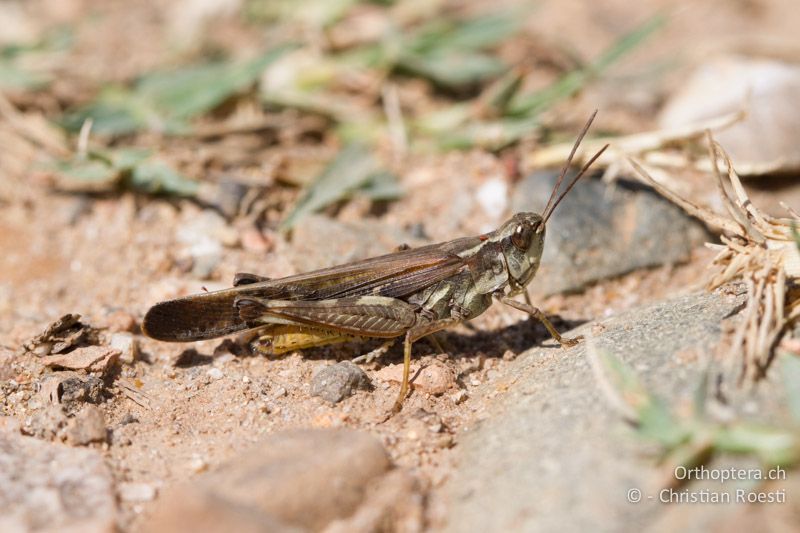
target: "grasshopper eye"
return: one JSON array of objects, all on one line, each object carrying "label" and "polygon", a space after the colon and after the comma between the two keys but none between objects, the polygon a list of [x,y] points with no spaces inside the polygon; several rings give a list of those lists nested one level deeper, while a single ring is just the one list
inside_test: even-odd
[{"label": "grasshopper eye", "polygon": [[515,229],[511,236],[511,242],[519,251],[526,251],[530,247],[532,235],[534,230],[534,228],[524,224],[520,224]]}]

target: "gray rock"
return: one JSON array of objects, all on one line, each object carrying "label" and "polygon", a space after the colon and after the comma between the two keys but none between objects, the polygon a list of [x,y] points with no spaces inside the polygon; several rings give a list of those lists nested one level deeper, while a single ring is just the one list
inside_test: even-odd
[{"label": "gray rock", "polygon": [[0,431],[0,531],[29,531],[36,530],[102,532],[115,530],[116,505],[112,479],[101,454],[93,450],[48,443],[41,440]]},{"label": "gray rock", "polygon": [[[701,244],[708,236],[703,227],[680,209],[656,194],[641,187],[617,183],[612,189],[597,180],[584,179],[576,185],[572,192],[564,199],[548,222],[545,248],[540,269],[530,286],[531,290],[542,295],[580,290],[592,282],[624,274],[636,269],[686,261],[692,249]],[[542,212],[557,177],[551,172],[536,172],[524,179],[517,187],[512,198],[512,207],[515,212],[526,211]]]},{"label": "gray rock", "polygon": [[[359,510],[371,500],[376,505],[374,492],[393,472],[388,455],[379,441],[364,432],[341,430],[301,430],[274,434],[254,449],[216,470],[195,477],[191,483],[168,491],[160,500],[152,520],[144,529],[148,531],[291,531],[322,530],[328,525],[349,517],[362,515]],[[392,505],[398,509],[416,498],[412,493],[405,493],[391,499]],[[380,523],[382,517],[393,516],[385,510],[377,515]]]},{"label": "gray rock", "polygon": [[393,251],[401,244],[416,246],[427,242],[393,226],[366,220],[357,222],[340,222],[322,215],[310,215],[303,218],[292,231],[292,240],[290,248],[286,250],[298,272],[304,272],[380,255]]},{"label": "gray rock", "polygon": [[215,208],[226,217],[231,218],[235,217],[239,212],[241,203],[251,188],[247,183],[243,183],[230,176],[225,176],[217,183],[213,183],[203,182],[197,195],[198,199]]},{"label": "gray rock", "polygon": [[325,366],[314,375],[311,382],[311,395],[320,397],[328,402],[337,403],[350,396],[356,389],[368,389],[371,381],[361,368],[349,361],[343,361],[336,364]]},{"label": "gray rock", "polygon": [[[670,507],[646,499],[637,505],[627,502],[626,492],[634,487],[645,491],[657,472],[655,457],[642,454],[642,441],[636,439],[602,395],[585,355],[585,341],[571,349],[535,348],[519,356],[497,379],[487,383],[477,396],[496,390],[498,382],[513,383],[507,394],[499,398],[484,420],[465,435],[454,457],[459,467],[443,490],[448,502],[448,531],[614,531],[641,530]],[[610,351],[633,367],[648,389],[671,401],[689,401],[698,383],[700,371],[707,362],[704,357],[680,358],[679,352],[707,353],[720,337],[721,321],[741,304],[744,296],[718,294],[685,296],[604,320],[599,326],[587,324],[567,336],[603,330],[593,338],[598,348]]]}]

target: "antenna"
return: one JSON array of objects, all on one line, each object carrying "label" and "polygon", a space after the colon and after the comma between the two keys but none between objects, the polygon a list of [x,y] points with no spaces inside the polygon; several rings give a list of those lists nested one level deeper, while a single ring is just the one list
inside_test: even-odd
[{"label": "antenna", "polygon": [[557,196],[560,187],[572,163],[575,154],[578,148],[589,129],[598,112],[596,109],[587,121],[576,140],[562,169],[545,207],[542,213],[543,221],[542,228],[547,220],[558,205],[574,186],[579,179],[584,175],[589,168],[609,146],[608,143],[604,146],[587,162],[575,178],[569,183],[564,192]]},{"label": "antenna", "polygon": [[543,220],[542,224],[544,225],[555,209],[563,199],[567,195],[577,182],[587,171],[591,166],[602,154],[610,145],[606,144],[586,163],[577,175],[569,184],[562,194],[561,193],[548,212],[543,213]]}]

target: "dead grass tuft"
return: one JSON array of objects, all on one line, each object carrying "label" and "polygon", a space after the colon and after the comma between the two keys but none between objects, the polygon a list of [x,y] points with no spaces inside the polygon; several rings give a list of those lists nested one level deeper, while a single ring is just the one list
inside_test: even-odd
[{"label": "dead grass tuft", "polygon": [[[662,195],[722,234],[720,244],[706,244],[718,252],[711,265],[712,271],[707,286],[712,291],[727,283],[739,281],[746,285],[748,298],[741,320],[735,329],[730,344],[730,361],[740,365],[739,383],[756,381],[764,376],[774,356],[775,347],[788,326],[800,318],[800,294],[796,286],[800,273],[800,251],[793,235],[793,227],[800,223],[800,215],[786,206],[788,218],[775,218],[764,213],[751,202],[728,155],[707,130],[706,135],[712,169],[727,216],[721,215],[704,206],[697,205],[654,179],[643,166],[633,158],[627,158],[640,178]],[[720,172],[719,158],[724,162],[726,172]]]}]

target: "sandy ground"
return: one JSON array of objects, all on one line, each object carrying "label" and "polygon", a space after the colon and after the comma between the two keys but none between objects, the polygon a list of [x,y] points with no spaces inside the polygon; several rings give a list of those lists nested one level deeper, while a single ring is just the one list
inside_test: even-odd
[{"label": "sandy ground", "polygon": [[[352,343],[271,358],[230,354],[227,341],[213,340],[186,345],[156,342],[139,334],[138,325],[146,309],[156,301],[223,285],[223,281],[202,281],[175,272],[173,250],[180,246],[164,228],[178,227],[181,216],[191,217],[196,208],[190,204],[176,206],[130,197],[94,200],[87,210],[84,199],[42,194],[34,205],[12,205],[0,215],[3,239],[2,269],[14,284],[5,285],[12,294],[3,309],[3,379],[15,379],[23,395],[5,398],[3,413],[24,421],[31,411],[29,401],[47,370],[32,355],[17,355],[20,344],[41,331],[46,322],[66,312],[80,313],[86,323],[106,330],[132,329],[139,347],[138,361],[124,365],[101,407],[113,435],[110,446],[102,447],[117,480],[164,487],[236,456],[263,436],[282,429],[344,426],[368,430],[380,438],[396,463],[411,470],[427,491],[440,486],[453,468],[449,452],[463,432],[480,419],[493,398],[472,395],[472,391],[495,376],[518,353],[541,342],[550,342],[544,328],[511,310],[496,307],[472,322],[473,332],[463,327],[442,336],[450,352],[442,355],[424,341],[416,344],[414,369],[439,365],[445,368],[445,391],[437,395],[416,391],[408,398],[402,414],[384,421],[397,394],[400,351],[397,346],[380,361],[364,367],[376,386],[333,406],[310,395],[310,379],[319,368],[337,360],[355,357],[375,346]],[[710,255],[700,249],[692,264],[637,273],[594,286],[581,295],[549,297],[542,308],[563,318],[554,322],[561,329],[661,298],[697,282]],[[275,274],[281,265],[240,249],[228,249],[219,270],[241,270]],[[135,527],[148,510],[143,504],[122,502],[122,527]],[[83,210],[76,221],[69,221],[77,209]],[[381,379],[389,368],[395,379]],[[136,392],[128,396],[120,383]]]}]

